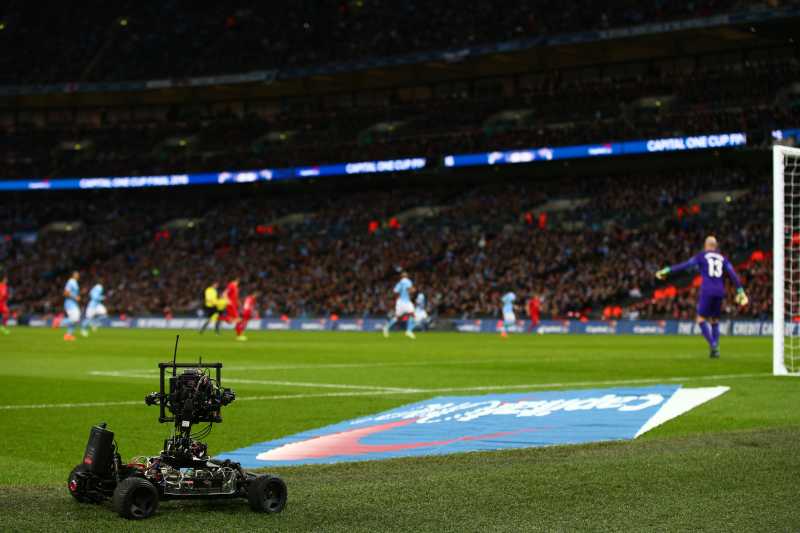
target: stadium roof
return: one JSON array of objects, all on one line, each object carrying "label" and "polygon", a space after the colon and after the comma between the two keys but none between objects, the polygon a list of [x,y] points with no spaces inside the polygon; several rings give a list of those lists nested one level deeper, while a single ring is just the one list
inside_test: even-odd
[{"label": "stadium roof", "polygon": [[85,84],[73,83],[34,86],[0,87],[0,107],[40,107],[169,104],[174,102],[272,98],[388,88],[489,77],[513,75],[556,69],[566,69],[614,63],[622,63],[680,56],[718,54],[736,50],[765,48],[794,43],[800,8],[790,7],[782,9],[752,10],[702,19],[654,24],[599,32],[586,32],[483,46],[326,66],[246,73],[197,79]]}]

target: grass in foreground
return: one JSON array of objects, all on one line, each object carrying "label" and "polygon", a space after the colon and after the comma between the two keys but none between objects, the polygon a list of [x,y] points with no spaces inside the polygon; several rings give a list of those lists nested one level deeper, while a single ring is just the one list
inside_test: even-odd
[{"label": "grass in foreground", "polygon": [[283,514],[271,516],[253,514],[245,502],[165,502],[156,516],[145,523],[129,523],[113,514],[108,504],[99,506],[74,504],[61,486],[1,490],[4,529],[13,530],[80,530],[115,531],[130,530],[167,531],[198,530],[249,531],[499,531],[652,530],[783,531],[796,529],[800,523],[796,500],[796,482],[800,469],[796,460],[799,429],[745,431],[670,439],[458,455],[318,467],[282,469],[281,474],[290,486],[290,501]]},{"label": "grass in foreground", "polygon": [[[797,443],[800,436],[800,381],[770,377],[770,343],[764,339],[724,339],[722,360],[708,361],[702,344],[697,338],[595,337],[513,337],[505,341],[486,335],[428,334],[413,343],[397,335],[387,341],[377,335],[334,333],[273,333],[252,335],[249,344],[187,332],[182,339],[181,358],[224,361],[224,375],[241,398],[225,411],[225,421],[208,439],[212,452],[220,452],[440,395],[479,395],[487,392],[436,392],[443,388],[531,385],[530,389],[601,387],[616,380],[677,380],[686,385],[730,385],[732,391],[633,442],[285,469],[279,472],[289,482],[290,504],[281,516],[252,515],[245,502],[166,504],[146,528],[321,530],[443,530],[664,529],[786,530],[800,526],[800,510],[796,507]],[[68,471],[80,458],[91,425],[105,419],[116,434],[125,460],[133,455],[157,453],[168,427],[157,424],[155,409],[143,406],[142,396],[157,387],[156,362],[169,359],[174,332],[102,331],[88,340],[63,345],[55,331],[19,329],[0,340],[0,406],[6,430],[0,465],[0,530],[117,529],[140,526],[121,521],[106,507],[74,505],[63,486]],[[62,405],[92,402],[133,402],[128,405],[69,407]],[[428,389],[418,393],[400,394],[381,387]]]}]

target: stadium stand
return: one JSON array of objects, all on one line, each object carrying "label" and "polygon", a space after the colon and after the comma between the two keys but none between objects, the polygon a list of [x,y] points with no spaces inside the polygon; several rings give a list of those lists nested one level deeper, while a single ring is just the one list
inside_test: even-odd
[{"label": "stadium stand", "polygon": [[[232,192],[193,190],[15,194],[0,196],[0,260],[11,276],[13,309],[22,314],[59,312],[63,277],[73,267],[107,280],[110,311],[132,315],[196,312],[206,283],[241,273],[244,290],[259,289],[267,316],[386,315],[391,305],[388,287],[400,268],[408,268],[440,317],[496,317],[499,293],[509,288],[544,295],[544,317],[690,318],[694,279],[681,276],[658,288],[651,274],[664,264],[685,259],[712,230],[752,284],[750,307],[729,310],[731,315],[764,316],[770,308],[768,191],[764,171],[704,161],[693,170],[667,171],[635,166],[623,172],[546,180],[531,177],[426,185],[387,176],[389,185],[368,184],[363,190],[337,190],[336,185],[246,186]],[[0,162],[2,179],[142,175],[270,168],[415,156],[427,157],[437,173],[446,154],[727,132],[746,132],[750,149],[771,143],[770,131],[800,126],[800,57],[796,43],[779,38],[699,53],[683,48],[613,62],[613,57],[566,67],[554,60],[515,72],[428,79],[364,90],[358,86],[276,96],[244,96],[211,86],[189,97],[156,91],[146,97],[102,94],[70,100],[69,87],[52,101],[7,97],[0,106]],[[792,5],[794,1],[619,2],[610,7],[583,0],[553,3],[524,1],[499,11],[489,4],[466,10],[457,2],[281,2],[282,18],[270,17],[277,4],[238,10],[220,2],[200,15],[183,0],[169,0],[156,7],[134,2],[98,3],[84,17],[66,5],[55,5],[46,19],[30,4],[12,1],[0,15],[0,45],[27,52],[0,57],[0,84],[176,78],[330,63],[573,32]],[[72,39],[47,40],[54,30]]]}]

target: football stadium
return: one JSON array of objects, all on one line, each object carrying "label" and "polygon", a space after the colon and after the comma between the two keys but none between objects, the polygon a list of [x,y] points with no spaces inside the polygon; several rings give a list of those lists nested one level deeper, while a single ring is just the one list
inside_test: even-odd
[{"label": "football stadium", "polygon": [[0,531],[792,531],[800,529],[800,461],[800,309],[800,1],[788,0],[486,2],[357,0],[195,4],[186,1],[45,3],[11,0],[0,6],[0,211]]}]

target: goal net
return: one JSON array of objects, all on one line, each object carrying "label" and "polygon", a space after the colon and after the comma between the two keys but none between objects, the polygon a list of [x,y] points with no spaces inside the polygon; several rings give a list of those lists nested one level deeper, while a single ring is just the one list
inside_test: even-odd
[{"label": "goal net", "polygon": [[776,375],[800,375],[800,149],[781,146],[773,146],[773,198],[774,202],[773,267],[773,372]]}]

